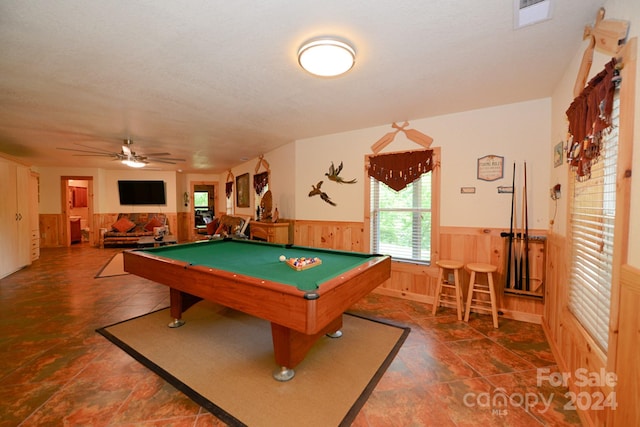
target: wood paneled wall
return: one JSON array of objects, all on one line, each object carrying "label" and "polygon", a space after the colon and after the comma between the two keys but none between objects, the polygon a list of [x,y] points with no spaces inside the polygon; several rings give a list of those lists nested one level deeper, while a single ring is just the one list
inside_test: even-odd
[{"label": "wood paneled wall", "polygon": [[64,237],[64,220],[63,222],[64,216],[61,214],[39,214],[39,221],[40,243],[40,248],[55,247],[65,246]]},{"label": "wood paneled wall", "polygon": [[624,264],[621,273],[620,307],[618,346],[616,365],[616,369],[618,377],[618,385],[616,390],[619,407],[613,414],[615,426],[640,426],[640,411],[638,407],[638,399],[640,395],[640,357],[638,351],[638,343],[640,343],[640,299],[640,270]]},{"label": "wood paneled wall", "polygon": [[[487,262],[498,266],[498,271],[494,277],[497,287],[498,308],[504,317],[537,323],[541,322],[543,310],[543,300],[527,297],[504,295],[502,291],[504,287],[505,241],[499,234],[506,230],[456,227],[440,227],[440,248],[433,253],[443,259],[456,259],[465,263],[478,262]],[[294,243],[298,245],[329,248],[337,250],[364,251],[364,224],[359,222],[301,221],[297,219],[294,224]],[[376,292],[431,304],[433,300],[438,272],[438,267],[418,264],[393,262],[391,278],[379,287]],[[533,249],[532,259],[532,275],[543,274],[545,261],[545,251]],[[464,271],[460,277],[466,292],[469,275]],[[530,234],[546,234],[538,230],[531,230]]]},{"label": "wood paneled wall", "polygon": [[[568,308],[568,285],[570,270],[570,256],[567,252],[567,238],[550,233],[548,241],[548,252],[546,302],[542,324],[561,372],[570,375],[569,388],[574,394],[583,393],[590,398],[593,405],[579,412],[584,424],[589,426],[618,425],[623,426],[640,425],[640,413],[637,402],[640,391],[640,358],[638,354],[638,344],[640,335],[640,271],[627,265],[622,267],[620,289],[620,302],[618,310],[612,309],[610,316],[618,319],[618,328],[610,333],[618,333],[617,350],[609,352],[616,354],[616,361],[608,360],[605,354],[583,328]],[[578,387],[575,383],[577,370],[582,370],[588,375],[607,373],[615,373],[619,384],[614,388],[606,385],[584,386]],[[618,407],[614,412],[607,404],[600,407],[595,403],[605,403],[595,399],[614,397]]]}]

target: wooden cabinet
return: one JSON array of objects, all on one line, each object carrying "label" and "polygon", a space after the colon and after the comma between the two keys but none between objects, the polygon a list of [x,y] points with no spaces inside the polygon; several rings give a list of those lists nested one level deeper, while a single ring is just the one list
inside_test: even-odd
[{"label": "wooden cabinet", "polygon": [[32,262],[38,259],[40,254],[40,241],[39,218],[39,176],[37,173],[31,172],[29,182],[29,219],[31,235],[31,252],[30,254]]},{"label": "wooden cabinet", "polygon": [[279,223],[268,222],[252,221],[249,226],[250,228],[250,238],[253,240],[261,240],[273,243],[286,244],[291,243],[289,237],[289,222],[277,222]]},{"label": "wooden cabinet", "polygon": [[81,221],[79,218],[75,218],[70,220],[70,233],[71,237],[70,239],[71,243],[77,243],[81,242],[82,238],[81,231]]},{"label": "wooden cabinet", "polygon": [[28,168],[22,165],[0,158],[0,190],[3,200],[0,206],[0,277],[4,277],[31,263],[31,228],[29,206],[29,188],[30,172]]}]

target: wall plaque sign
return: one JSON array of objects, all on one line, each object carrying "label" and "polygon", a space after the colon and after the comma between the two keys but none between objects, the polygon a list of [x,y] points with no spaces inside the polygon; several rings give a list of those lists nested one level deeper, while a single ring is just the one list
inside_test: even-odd
[{"label": "wall plaque sign", "polygon": [[487,181],[494,181],[503,178],[504,174],[504,157],[500,156],[492,155],[488,155],[483,157],[482,157],[477,160],[477,179]]}]

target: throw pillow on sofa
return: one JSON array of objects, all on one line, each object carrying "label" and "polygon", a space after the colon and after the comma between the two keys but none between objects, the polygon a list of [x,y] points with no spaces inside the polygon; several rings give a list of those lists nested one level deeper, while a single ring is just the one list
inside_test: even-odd
[{"label": "throw pillow on sofa", "polygon": [[136,227],[136,224],[125,217],[122,217],[112,225],[112,229],[119,232],[123,233],[128,232],[132,230]]},{"label": "throw pillow on sofa", "polygon": [[153,232],[155,227],[160,227],[164,226],[164,222],[160,221],[157,217],[154,216],[143,228],[147,231]]}]

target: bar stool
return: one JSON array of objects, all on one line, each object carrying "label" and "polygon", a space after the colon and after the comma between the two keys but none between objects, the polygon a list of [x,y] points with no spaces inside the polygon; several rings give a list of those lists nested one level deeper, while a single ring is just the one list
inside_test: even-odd
[{"label": "bar stool", "polygon": [[[454,297],[457,310],[458,320],[462,320],[463,306],[463,301],[462,292],[459,279],[459,270],[465,265],[461,262],[453,260],[440,260],[435,262],[439,268],[439,272],[436,292],[433,305],[432,314],[435,315],[438,307],[439,307],[441,302],[453,304]],[[447,288],[454,289],[454,294],[447,293],[443,293],[443,288]],[[448,271],[453,271],[453,283],[449,282],[448,277]]]},{"label": "bar stool", "polygon": [[[494,328],[498,328],[498,316],[497,312],[495,291],[492,273],[496,271],[497,267],[493,265],[484,263],[469,263],[466,268],[471,271],[464,322],[468,322],[471,308],[488,311],[492,313]],[[487,277],[487,285],[476,283],[476,274],[486,273]],[[474,293],[489,294],[490,302],[479,298],[474,298]]]}]

